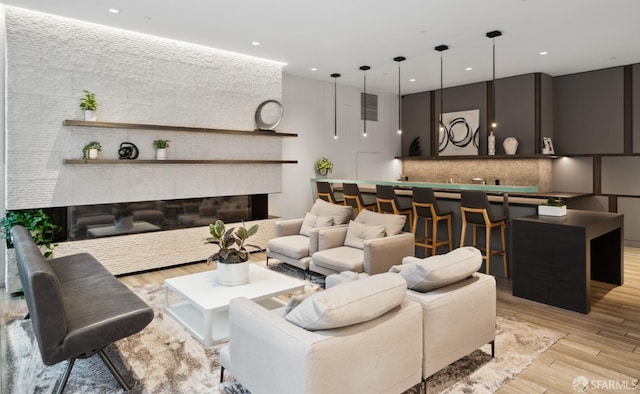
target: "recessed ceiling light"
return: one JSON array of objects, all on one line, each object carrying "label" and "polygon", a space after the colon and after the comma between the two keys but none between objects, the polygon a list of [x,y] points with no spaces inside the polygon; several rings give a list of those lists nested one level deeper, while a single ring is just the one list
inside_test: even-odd
[{"label": "recessed ceiling light", "polygon": [[538,53],[540,54],[538,55],[543,55],[543,56],[548,54],[548,52],[546,51],[542,51]]},{"label": "recessed ceiling light", "polygon": [[315,68],[310,68],[310,71],[317,71],[317,68],[313,67]]},{"label": "recessed ceiling light", "polygon": [[119,9],[111,8],[110,7],[109,12],[114,14],[118,14],[120,11]]},{"label": "recessed ceiling light", "polygon": [[414,78],[409,79],[410,82],[414,82],[417,80]]},{"label": "recessed ceiling light", "polygon": [[472,69],[472,67],[467,67],[466,66],[465,71],[471,71]]},{"label": "recessed ceiling light", "polygon": [[259,46],[260,44],[260,42],[254,41],[250,44],[254,46]]}]

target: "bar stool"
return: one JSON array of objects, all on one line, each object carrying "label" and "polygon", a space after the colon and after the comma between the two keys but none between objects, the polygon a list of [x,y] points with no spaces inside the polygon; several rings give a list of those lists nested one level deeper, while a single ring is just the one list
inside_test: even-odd
[{"label": "bar stool", "polygon": [[334,194],[334,192],[329,182],[320,181],[316,182],[317,192],[317,197],[331,203],[336,204],[344,205],[343,200],[337,200]]},{"label": "bar stool", "polygon": [[365,201],[362,196],[359,189],[358,185],[354,183],[343,183],[343,201],[344,205],[347,205],[358,210],[358,214],[362,209],[366,209],[374,211],[376,210],[376,203],[373,201]]},{"label": "bar stool", "polygon": [[[476,230],[477,226],[485,227],[486,236],[486,245],[483,254],[483,258],[486,262],[486,273],[490,275],[490,256],[497,254],[501,254],[503,258],[504,271],[505,277],[508,277],[507,265],[505,232],[507,219],[506,215],[494,215],[491,210],[487,196],[483,191],[467,190],[461,190],[461,197],[462,227],[460,247],[464,246],[465,235],[468,222],[472,227],[472,245],[477,248],[477,239]],[[502,250],[491,250],[491,230],[496,227],[500,227],[502,242]]]},{"label": "bar stool", "polygon": [[[447,245],[450,252],[452,249],[452,218],[453,212],[450,210],[444,210],[438,204],[434,194],[433,189],[429,188],[418,187],[413,189],[413,199],[412,203],[413,213],[413,221],[411,231],[415,236],[417,233],[417,226],[420,218],[424,219],[425,228],[424,229],[424,237],[420,238],[416,238],[415,245],[424,247],[425,255],[430,247],[432,255],[436,255],[437,246]],[[438,228],[438,222],[446,219],[448,231],[448,238],[439,241],[437,236]],[[428,235],[429,220],[432,220],[431,232],[431,236]]]},{"label": "bar stool", "polygon": [[393,187],[389,185],[376,185],[376,200],[378,212],[383,213],[401,214],[406,215],[408,219],[407,223],[410,225],[413,219],[413,209],[409,206],[402,206],[399,201]]}]

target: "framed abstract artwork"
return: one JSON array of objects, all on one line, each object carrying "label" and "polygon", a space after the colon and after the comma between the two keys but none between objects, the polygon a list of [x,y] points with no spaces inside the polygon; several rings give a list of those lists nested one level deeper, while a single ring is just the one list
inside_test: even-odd
[{"label": "framed abstract artwork", "polygon": [[479,121],[480,109],[466,111],[442,113],[442,126],[439,130],[439,156],[479,155]]}]

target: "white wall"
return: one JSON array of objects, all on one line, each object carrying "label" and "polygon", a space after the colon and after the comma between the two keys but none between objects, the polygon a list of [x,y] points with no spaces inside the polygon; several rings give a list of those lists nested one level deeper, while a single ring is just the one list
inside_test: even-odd
[{"label": "white wall", "polygon": [[324,156],[330,159],[334,165],[333,173],[329,174],[329,178],[340,179],[363,179],[398,180],[401,174],[401,162],[393,158],[400,155],[400,137],[397,133],[398,111],[398,95],[371,91],[367,92],[378,95],[378,122],[367,121],[367,138],[362,136],[363,124],[360,118],[360,97],[361,89],[338,84],[338,139],[334,139],[334,81],[323,82],[284,74],[282,95],[284,114],[279,130],[299,133],[299,138],[287,139],[283,142],[283,157],[298,160],[298,165],[283,165],[283,185],[282,194],[274,194],[269,197],[270,214],[288,218],[303,217],[312,204],[313,199],[310,179],[317,177],[314,168],[315,161]]}]

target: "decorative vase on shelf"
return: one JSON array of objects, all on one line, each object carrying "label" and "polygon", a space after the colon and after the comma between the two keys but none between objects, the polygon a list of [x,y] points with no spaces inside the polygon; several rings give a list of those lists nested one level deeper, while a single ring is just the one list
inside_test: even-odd
[{"label": "decorative vase on shelf", "polygon": [[88,158],[93,160],[98,158],[98,149],[93,149],[93,148],[88,150]]},{"label": "decorative vase on shelf", "polygon": [[87,121],[96,121],[96,111],[92,110],[84,110],[84,120]]},{"label": "decorative vase on shelf", "polygon": [[159,148],[161,149],[156,149],[156,159],[159,160],[166,160],[167,156],[167,149],[165,148]]},{"label": "decorative vase on shelf", "polygon": [[488,155],[495,155],[495,136],[492,130],[490,133],[488,137]]},{"label": "decorative vase on shelf", "polygon": [[515,155],[519,144],[516,138],[512,137],[507,137],[503,142],[503,147],[507,155]]}]

